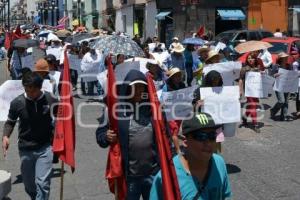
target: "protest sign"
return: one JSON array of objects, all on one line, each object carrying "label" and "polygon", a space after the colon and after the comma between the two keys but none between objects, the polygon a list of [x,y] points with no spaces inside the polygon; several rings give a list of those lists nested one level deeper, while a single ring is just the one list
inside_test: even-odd
[{"label": "protest sign", "polygon": [[[7,119],[9,109],[11,101],[17,97],[18,96],[25,92],[23,87],[22,85],[22,81],[20,80],[9,80],[5,82],[0,86],[0,121],[6,121]],[[47,91],[51,93],[52,93],[53,89],[53,85],[51,84],[49,80],[44,80],[42,88],[43,91]]]},{"label": "protest sign", "polygon": [[127,62],[132,62],[136,61],[140,62],[140,71],[145,74],[149,71],[146,67],[146,65],[148,62],[153,63],[158,62],[153,59],[149,59],[145,58],[135,57],[136,58],[131,58],[124,61]]},{"label": "protest sign", "polygon": [[242,66],[240,62],[222,62],[224,63],[219,63],[210,65],[206,65],[203,70],[204,75],[205,75],[211,71],[214,70],[220,73],[222,77],[224,86],[232,86],[234,82],[234,80],[238,79],[240,75],[240,71]]},{"label": "protest sign", "polygon": [[266,98],[267,98],[270,91],[273,86],[275,79],[265,74],[261,74],[260,72],[248,72],[246,73],[245,86],[245,96],[247,97]]},{"label": "protest sign", "polygon": [[108,95],[107,94],[107,70],[106,70],[102,72],[97,75],[97,79],[101,86],[104,92],[104,96]]},{"label": "protest sign", "polygon": [[133,70],[137,70],[140,71],[140,62],[136,61],[132,62],[125,62],[116,66],[115,70],[116,80],[118,82],[123,82],[129,72],[129,71]]},{"label": "protest sign", "polygon": [[56,58],[56,60],[60,60],[61,54],[62,56],[62,50],[63,52],[62,48],[50,48],[46,50],[46,54],[48,55],[51,54],[55,56]]},{"label": "protest sign", "polygon": [[77,70],[78,73],[82,72],[81,71],[81,59],[79,59],[78,55],[69,54],[68,56],[69,60],[69,63],[70,69]]},{"label": "protest sign", "polygon": [[204,100],[204,104],[201,109],[202,111],[210,114],[214,120],[216,124],[224,124],[229,123],[240,122],[240,116],[241,111],[239,99],[239,87],[237,86],[225,86],[223,87],[214,87],[200,88],[201,99]]},{"label": "protest sign", "polygon": [[275,91],[287,93],[291,93],[298,92],[298,88],[299,82],[298,73],[295,73],[295,71],[289,70],[287,70],[280,68],[278,72],[280,75],[277,77],[273,88]]},{"label": "protest sign", "polygon": [[217,52],[220,52],[218,51],[222,50],[226,48],[226,44],[222,43],[223,42],[218,42],[214,50]]},{"label": "protest sign", "polygon": [[21,58],[22,68],[28,68],[32,70],[30,71],[34,71],[34,66],[35,62],[34,64],[34,59],[32,55],[33,54],[29,54],[29,55],[22,57]]},{"label": "protest sign", "polygon": [[[193,107],[192,102],[194,96],[193,94],[195,90],[198,86],[193,86],[191,87],[174,91],[166,92],[162,92],[161,95],[161,102],[163,106],[166,117],[168,121],[175,120],[181,120],[185,119],[190,116],[193,111]],[[160,95],[160,93],[157,94]]]}]

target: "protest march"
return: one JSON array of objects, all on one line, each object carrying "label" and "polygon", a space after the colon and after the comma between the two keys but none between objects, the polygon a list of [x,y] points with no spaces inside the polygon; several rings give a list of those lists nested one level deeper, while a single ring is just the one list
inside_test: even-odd
[{"label": "protest march", "polygon": [[[237,199],[237,179],[231,179],[231,173],[242,173],[247,170],[241,167],[237,172],[232,172],[232,166],[226,161],[228,152],[234,156],[236,152],[228,150],[228,145],[241,145],[233,142],[233,138],[245,139],[248,145],[254,145],[248,141],[252,138],[261,138],[273,131],[267,124],[280,124],[287,127],[289,123],[299,123],[300,115],[300,49],[294,48],[293,54],[281,49],[277,50],[275,58],[269,51],[276,45],[270,42],[257,40],[242,41],[234,46],[224,38],[219,41],[203,24],[189,35],[168,35],[169,41],[164,36],[140,37],[138,24],[132,25],[138,30],[133,38],[124,31],[117,31],[105,29],[88,30],[82,22],[74,20],[72,25],[73,29],[62,28],[35,23],[28,27],[17,24],[9,29],[3,26],[2,34],[4,39],[1,53],[5,55],[1,65],[6,76],[5,80],[1,80],[0,91],[0,116],[2,135],[2,154],[4,164],[0,168],[0,199],[10,199],[10,195],[15,195],[16,172],[7,167],[9,162],[15,162],[22,185],[21,193],[25,199],[39,200],[58,199],[76,199],[65,195],[72,192],[66,184],[77,184],[74,177],[78,176],[77,171],[88,173],[91,178],[101,176],[99,183],[103,183],[107,196],[102,199],[137,200],[141,199],[150,200],[214,200]],[[101,157],[103,164],[84,156],[94,144],[97,148],[96,153],[105,152],[105,157]],[[79,167],[83,162],[98,168],[96,173]],[[84,147],[86,151],[77,149],[92,133],[94,142],[89,142]],[[165,17],[174,20],[166,12],[164,16],[156,15],[158,21]],[[89,182],[80,177],[85,189],[89,187]],[[83,123],[83,119],[92,120],[93,124]],[[11,153],[17,151],[17,158],[12,159]],[[292,137],[299,142],[299,134]],[[103,198],[95,195],[95,199]],[[77,199],[93,199],[82,197]],[[268,56],[270,62],[266,65]],[[87,107],[91,111],[84,111]],[[272,199],[270,196],[263,199]]]}]

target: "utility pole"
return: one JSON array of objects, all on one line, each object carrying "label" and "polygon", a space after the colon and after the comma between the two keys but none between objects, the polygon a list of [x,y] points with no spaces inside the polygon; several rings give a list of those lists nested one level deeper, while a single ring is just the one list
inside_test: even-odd
[{"label": "utility pole", "polygon": [[10,0],[7,0],[8,4],[8,9],[7,13],[8,11],[7,15],[7,19],[9,20],[7,20],[8,22],[7,26],[8,24],[8,29],[10,32]]},{"label": "utility pole", "polygon": [[78,17],[79,27],[81,24],[81,15],[80,11],[81,13],[80,8],[81,0],[77,0],[77,7],[78,13]]}]

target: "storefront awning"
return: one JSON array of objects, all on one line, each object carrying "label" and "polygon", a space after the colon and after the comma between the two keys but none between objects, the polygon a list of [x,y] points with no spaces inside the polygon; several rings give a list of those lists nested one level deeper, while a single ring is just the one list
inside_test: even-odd
[{"label": "storefront awning", "polygon": [[218,9],[217,11],[219,14],[222,20],[245,20],[246,18],[246,17],[242,10],[240,9]]},{"label": "storefront awning", "polygon": [[158,14],[157,14],[155,18],[158,20],[165,20],[165,17],[169,15],[171,12],[169,11],[167,12],[161,12]]}]

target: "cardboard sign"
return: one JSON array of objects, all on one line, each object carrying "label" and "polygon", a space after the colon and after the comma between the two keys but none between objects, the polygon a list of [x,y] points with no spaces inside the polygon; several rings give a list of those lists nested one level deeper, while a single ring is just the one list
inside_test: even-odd
[{"label": "cardboard sign", "polygon": [[240,122],[241,113],[241,109],[239,99],[239,87],[237,86],[224,86],[226,87],[200,88],[201,99],[204,100],[204,105],[203,105],[201,110],[211,115],[214,120],[216,124],[222,124]]},{"label": "cardboard sign", "polygon": [[[193,111],[193,108],[192,101],[194,97],[193,94],[196,89],[199,86],[193,86],[191,87],[179,90],[168,92],[162,92],[161,95],[161,100],[167,120],[169,121],[174,120],[181,120],[185,119],[191,115]],[[160,92],[157,93],[160,95]]]},{"label": "cardboard sign", "polygon": [[[10,106],[11,101],[12,101],[18,96],[25,92],[23,87],[22,84],[21,80],[9,80],[5,82],[0,86],[0,121],[6,121],[7,119],[8,114]],[[49,80],[44,80],[42,88],[43,91],[46,91],[52,93],[53,89],[53,85],[51,84]]]},{"label": "cardboard sign", "polygon": [[266,98],[267,98],[269,93],[272,88],[275,81],[275,79],[274,78],[264,74],[262,74],[259,72],[248,72],[246,73],[245,88],[245,96],[247,97]]},{"label": "cardboard sign", "polygon": [[287,93],[291,93],[298,92],[299,80],[298,75],[299,74],[294,71],[290,70],[287,70],[280,68],[278,72],[280,74],[279,77],[277,77],[273,88],[275,91]]},{"label": "cardboard sign", "polygon": [[204,75],[208,74],[210,71],[214,70],[220,73],[222,77],[224,86],[232,86],[235,80],[239,78],[242,65],[240,62],[222,62],[224,63],[219,63],[210,65],[206,65],[203,70]]}]

